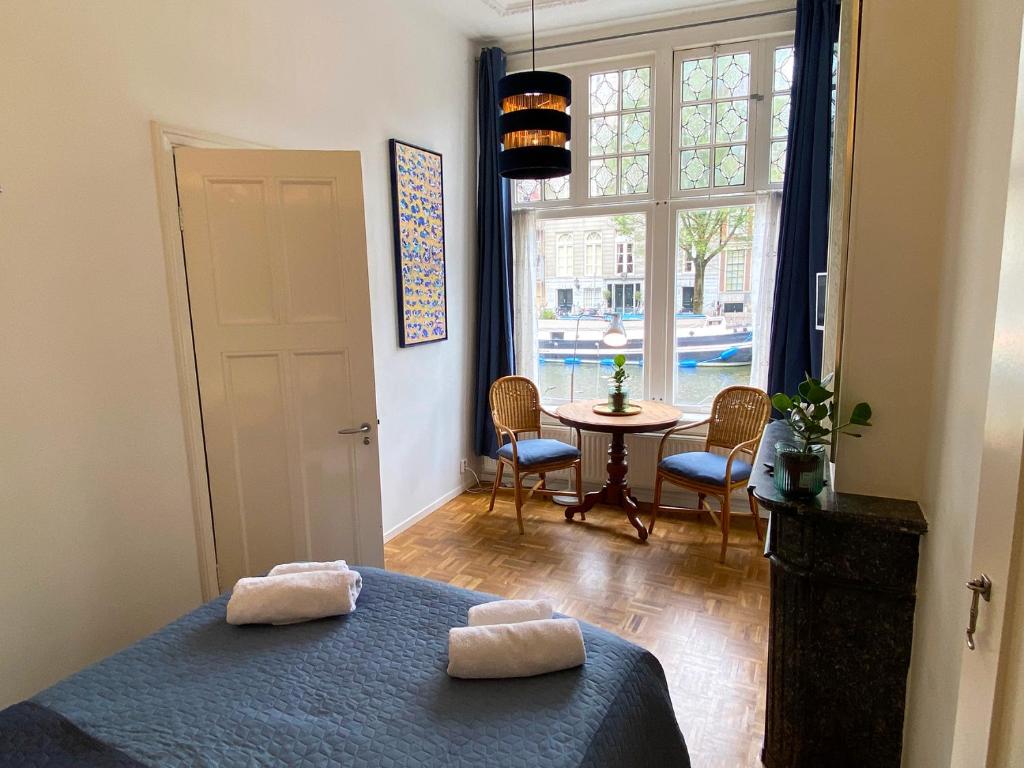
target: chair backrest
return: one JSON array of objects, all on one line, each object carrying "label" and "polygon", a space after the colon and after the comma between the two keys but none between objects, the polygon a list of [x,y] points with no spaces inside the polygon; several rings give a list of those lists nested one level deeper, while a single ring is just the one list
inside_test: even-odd
[{"label": "chair backrest", "polygon": [[[521,432],[540,432],[541,413],[539,391],[535,384],[528,378],[520,376],[505,376],[493,382],[489,391],[489,402],[493,419],[512,431],[517,435]],[[499,445],[503,442],[501,433],[495,428]]]},{"label": "chair backrest", "polygon": [[767,393],[755,387],[741,386],[732,386],[721,390],[713,401],[706,442],[706,450],[715,447],[730,449],[743,442],[759,438],[769,418],[771,406]]}]

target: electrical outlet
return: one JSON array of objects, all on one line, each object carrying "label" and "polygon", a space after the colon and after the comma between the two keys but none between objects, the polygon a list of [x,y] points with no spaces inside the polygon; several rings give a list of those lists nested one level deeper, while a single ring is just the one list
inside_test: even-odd
[{"label": "electrical outlet", "polygon": [[460,474],[466,474],[468,467],[468,460],[464,458],[460,460],[460,464],[459,468],[460,470]]}]

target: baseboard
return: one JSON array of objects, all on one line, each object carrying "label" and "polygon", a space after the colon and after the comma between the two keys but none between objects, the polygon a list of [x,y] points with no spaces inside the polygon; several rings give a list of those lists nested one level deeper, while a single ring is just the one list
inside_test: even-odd
[{"label": "baseboard", "polygon": [[384,541],[385,543],[422,520],[448,502],[461,495],[465,491],[465,486],[461,484],[441,496],[397,525],[384,532]]}]

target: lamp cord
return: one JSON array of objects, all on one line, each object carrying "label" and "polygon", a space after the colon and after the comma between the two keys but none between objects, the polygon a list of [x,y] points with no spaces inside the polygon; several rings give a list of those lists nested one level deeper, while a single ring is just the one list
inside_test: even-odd
[{"label": "lamp cord", "polygon": [[535,0],[531,0],[531,42],[532,64],[532,69],[536,71],[536,49],[535,26]]}]

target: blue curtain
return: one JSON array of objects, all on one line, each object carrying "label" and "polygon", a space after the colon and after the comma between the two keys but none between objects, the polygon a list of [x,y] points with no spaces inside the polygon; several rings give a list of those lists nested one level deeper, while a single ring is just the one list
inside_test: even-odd
[{"label": "blue curtain", "polygon": [[498,448],[493,428],[488,401],[489,388],[494,380],[514,371],[512,272],[511,205],[509,181],[498,176],[498,157],[501,139],[498,128],[499,110],[497,100],[498,83],[506,72],[506,55],[500,47],[481,50],[478,83],[478,144],[479,148],[477,210],[478,244],[477,339],[477,369],[476,373],[474,443],[477,455],[494,457]]},{"label": "blue curtain", "polygon": [[833,50],[838,36],[839,8],[837,0],[798,0],[795,37],[795,60],[785,178],[782,202],[768,381],[769,393],[782,392],[793,393],[807,373],[821,377],[822,332],[815,329],[815,301],[816,273],[826,272],[831,168],[831,107]]}]

